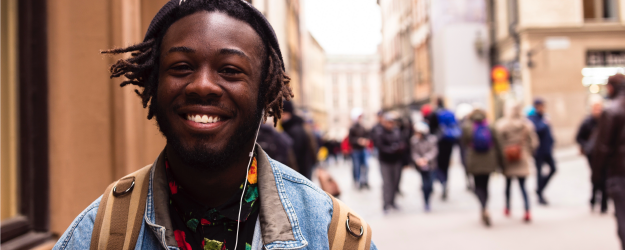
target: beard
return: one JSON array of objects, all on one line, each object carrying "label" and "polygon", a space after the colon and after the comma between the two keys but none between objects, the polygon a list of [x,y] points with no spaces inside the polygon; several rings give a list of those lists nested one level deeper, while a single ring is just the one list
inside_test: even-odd
[{"label": "beard", "polygon": [[[167,143],[178,155],[183,162],[188,166],[212,172],[219,172],[224,170],[234,158],[239,156],[241,152],[255,135],[261,119],[262,113],[261,105],[257,105],[255,112],[242,120],[245,121],[236,128],[236,133],[229,139],[224,147],[220,148],[210,145],[210,141],[214,139],[213,136],[209,136],[201,135],[197,136],[198,143],[191,145],[182,142],[180,138],[172,128],[170,121],[165,113],[165,108],[159,106],[155,99],[151,100],[156,104],[155,114],[158,127],[162,134],[166,137]],[[215,102],[196,100],[190,100],[185,104],[200,104],[208,106],[216,106]],[[237,111],[231,119],[237,118]]]}]

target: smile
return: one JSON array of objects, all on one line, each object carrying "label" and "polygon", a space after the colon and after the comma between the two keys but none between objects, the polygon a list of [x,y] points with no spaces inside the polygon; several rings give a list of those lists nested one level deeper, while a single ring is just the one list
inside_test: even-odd
[{"label": "smile", "polygon": [[212,116],[196,114],[187,114],[186,117],[187,120],[192,121],[198,123],[206,124],[215,123],[222,120],[219,116]]}]

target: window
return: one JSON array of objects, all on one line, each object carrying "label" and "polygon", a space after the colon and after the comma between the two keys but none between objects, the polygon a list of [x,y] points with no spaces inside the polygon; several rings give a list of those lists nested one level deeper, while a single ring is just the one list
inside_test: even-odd
[{"label": "window", "polygon": [[594,22],[613,21],[617,21],[618,17],[618,5],[617,0],[583,0],[583,12],[584,18],[586,22]]},{"label": "window", "polygon": [[[6,249],[29,249],[51,238],[49,231],[48,170],[48,113],[47,44],[46,27],[47,15],[46,0],[8,0],[2,2],[1,10],[2,36],[2,103],[2,133],[13,132],[14,137],[2,136],[2,158],[0,167],[2,172],[2,223],[0,223],[1,243]],[[27,44],[28,46],[14,46],[17,44]],[[15,195],[19,193],[19,199]]]},{"label": "window", "polygon": [[591,50],[587,52],[587,56],[586,60],[587,62],[587,66],[601,67],[614,66],[619,66],[623,67],[625,63],[625,50]]}]

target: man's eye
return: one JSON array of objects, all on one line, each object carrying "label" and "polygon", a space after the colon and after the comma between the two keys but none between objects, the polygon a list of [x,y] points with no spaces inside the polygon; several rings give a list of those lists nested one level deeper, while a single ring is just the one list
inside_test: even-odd
[{"label": "man's eye", "polygon": [[178,71],[187,71],[191,70],[191,67],[189,65],[183,64],[181,65],[176,65],[170,68],[173,70]]},{"label": "man's eye", "polygon": [[236,75],[242,73],[241,71],[235,68],[225,68],[221,70],[220,69],[220,73],[230,75]]}]

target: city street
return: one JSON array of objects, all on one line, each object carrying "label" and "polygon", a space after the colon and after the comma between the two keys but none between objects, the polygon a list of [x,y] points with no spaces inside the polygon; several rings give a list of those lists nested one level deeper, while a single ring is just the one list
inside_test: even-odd
[{"label": "city street", "polygon": [[453,164],[450,169],[450,188],[447,202],[441,200],[441,187],[437,182],[431,203],[432,211],[425,214],[423,208],[419,174],[412,168],[404,169],[401,182],[401,194],[396,201],[400,209],[385,215],[382,211],[381,178],[377,160],[371,157],[369,161],[370,167],[369,178],[371,189],[360,191],[353,187],[350,161],[330,165],[329,171],[340,185],[342,193],[340,198],[370,223],[373,233],[373,240],[379,249],[511,249],[620,249],[619,240],[616,234],[616,225],[611,204],[607,214],[600,214],[597,206],[595,212],[590,212],[589,201],[591,186],[589,180],[590,172],[585,158],[581,157],[574,146],[557,150],[555,154],[557,161],[557,172],[547,188],[545,195],[550,203],[548,207],[539,206],[534,192],[536,183],[533,170],[529,179],[526,183],[531,203],[532,222],[527,224],[522,221],[523,211],[523,204],[517,181],[512,184],[511,218],[503,215],[505,178],[499,174],[492,174],[489,185],[490,195],[489,205],[493,224],[489,229],[482,225],[479,219],[479,204],[473,193],[467,190],[463,170],[456,151],[453,157]]}]

